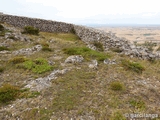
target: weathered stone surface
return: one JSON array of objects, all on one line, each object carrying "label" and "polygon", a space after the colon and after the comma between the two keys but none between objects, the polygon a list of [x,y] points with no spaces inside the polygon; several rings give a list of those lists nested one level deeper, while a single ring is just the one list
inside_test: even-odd
[{"label": "weathered stone surface", "polygon": [[39,51],[43,48],[42,47],[41,45],[37,45],[31,48],[29,48],[23,49],[25,48],[15,51],[11,52],[15,55],[25,55],[34,54],[34,53]]},{"label": "weathered stone surface", "polygon": [[116,64],[116,60],[115,59],[111,60],[109,59],[105,59],[104,62],[104,64]]},{"label": "weathered stone surface", "polygon": [[89,64],[89,68],[93,69],[97,69],[98,68],[98,64],[97,60],[92,60],[92,62],[93,63]]},{"label": "weathered stone surface", "polygon": [[71,55],[73,56],[69,56],[65,61],[65,63],[79,63],[83,61],[85,59],[80,55]]},{"label": "weathered stone surface", "polygon": [[30,90],[35,91],[40,91],[51,86],[51,80],[53,80],[57,78],[56,75],[59,74],[64,74],[70,69],[65,68],[67,69],[60,70],[56,70],[52,72],[52,73],[47,76],[43,78],[39,78],[34,80],[29,81],[25,87],[26,88],[30,88]]}]

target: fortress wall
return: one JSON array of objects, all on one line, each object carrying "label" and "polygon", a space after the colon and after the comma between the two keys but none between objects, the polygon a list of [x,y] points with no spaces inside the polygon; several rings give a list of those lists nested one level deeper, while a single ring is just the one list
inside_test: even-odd
[{"label": "fortress wall", "polygon": [[22,28],[26,26],[33,26],[39,29],[41,30],[39,31],[52,32],[62,32],[66,33],[70,32],[73,28],[73,25],[71,24],[66,23],[62,22],[53,21],[49,20],[45,20],[36,18],[32,18],[17,16],[10,15],[4,14],[1,13],[0,16],[0,21],[5,22],[14,26]]},{"label": "fortress wall", "polygon": [[33,26],[39,29],[41,30],[39,31],[50,32],[63,33],[67,33],[75,31],[75,35],[76,33],[81,39],[83,41],[88,44],[88,45],[91,49],[95,49],[95,45],[94,47],[92,42],[97,41],[103,44],[105,50],[108,50],[114,48],[119,49],[123,52],[120,54],[124,54],[127,55],[131,57],[137,57],[141,59],[159,59],[160,57],[158,53],[154,54],[149,51],[146,48],[142,47],[138,47],[124,38],[119,38],[110,32],[110,33],[105,32],[101,30],[99,30],[89,27],[82,26],[60,22],[48,20],[45,20],[36,18],[32,18],[17,16],[9,15],[1,13],[0,14],[0,21],[5,22],[14,26],[17,27],[23,28],[25,26]]}]

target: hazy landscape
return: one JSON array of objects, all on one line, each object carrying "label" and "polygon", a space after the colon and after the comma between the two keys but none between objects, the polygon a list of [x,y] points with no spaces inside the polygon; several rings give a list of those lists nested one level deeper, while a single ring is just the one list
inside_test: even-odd
[{"label": "hazy landscape", "polygon": [[146,46],[147,43],[147,47],[149,47],[154,51],[152,52],[157,51],[158,47],[159,49],[160,37],[160,25],[126,25],[121,24],[117,25],[93,25],[91,26],[97,29],[103,30],[107,32],[111,32],[117,36],[120,37],[125,38],[133,43],[137,44],[138,45],[142,45]]}]

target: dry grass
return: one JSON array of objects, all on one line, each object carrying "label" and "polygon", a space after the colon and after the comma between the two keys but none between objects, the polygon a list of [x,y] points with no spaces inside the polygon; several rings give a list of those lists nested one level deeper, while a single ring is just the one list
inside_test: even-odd
[{"label": "dry grass", "polygon": [[[57,79],[52,81],[52,86],[39,92],[28,92],[24,94],[23,99],[25,95],[27,99],[18,100],[12,102],[16,105],[12,108],[5,106],[7,109],[2,111],[3,116],[10,115],[13,113],[17,114],[11,118],[13,119],[19,117],[19,118],[28,120],[29,119],[41,119],[45,120],[52,119],[62,119],[69,120],[72,118],[81,119],[79,118],[90,119],[88,118],[99,120],[123,120],[127,119],[123,115],[126,113],[152,113],[156,114],[160,113],[159,101],[160,99],[160,85],[159,81],[160,77],[160,61],[158,60],[154,62],[132,58],[132,59],[126,56],[121,56],[114,52],[110,52],[110,57],[117,60],[116,61],[117,64],[113,65],[107,65],[102,62],[99,62],[98,69],[94,70],[89,68],[88,66],[92,57],[90,57],[88,61],[88,55],[83,62],[78,64],[69,64],[61,65],[69,55],[64,52],[63,49],[74,48],[85,48],[86,46],[83,42],[79,40],[77,36],[73,34],[59,34],[40,32],[39,36],[27,35],[33,40],[28,44],[23,44],[22,47],[26,47],[33,46],[40,43],[54,50],[49,52],[47,51],[41,51],[31,55],[27,56],[22,56],[29,60],[35,60],[38,58],[42,58],[49,61],[54,62],[54,70],[58,69],[62,69],[70,67],[72,69],[65,74],[59,74]],[[15,64],[11,64],[6,61],[12,60],[17,57],[11,55],[2,55],[0,58],[0,65],[4,68],[3,72],[0,72],[0,84],[7,83],[20,86],[22,88],[26,85],[27,81],[33,80],[37,78],[44,77],[51,73],[50,71],[40,74],[33,73],[31,70],[26,70],[22,68],[17,68]],[[125,65],[127,65],[127,70],[121,63],[122,60],[129,61],[133,61],[139,64],[130,64],[130,62],[125,62]],[[141,71],[141,66],[146,67],[141,74],[137,74],[133,69],[137,69]],[[19,47],[16,49],[20,48],[20,43],[15,42]],[[97,54],[105,54],[107,53],[99,52]],[[16,62],[18,64],[24,63],[24,60],[22,63]],[[61,57],[57,60],[56,57]],[[96,57],[93,59],[97,59]],[[1,115],[0,119],[2,119]]]}]

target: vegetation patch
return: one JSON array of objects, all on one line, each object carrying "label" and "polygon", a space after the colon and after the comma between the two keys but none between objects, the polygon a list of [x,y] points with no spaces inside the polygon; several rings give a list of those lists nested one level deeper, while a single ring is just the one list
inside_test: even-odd
[{"label": "vegetation patch", "polygon": [[44,72],[50,71],[54,68],[48,64],[47,60],[43,59],[44,58],[39,58],[35,60],[28,60],[23,63],[23,67],[26,69],[30,70],[35,73],[41,74],[42,73],[46,73]]},{"label": "vegetation patch", "polygon": [[58,110],[67,111],[71,110],[78,104],[77,100],[78,102],[79,95],[77,94],[80,94],[78,90],[74,90],[68,89],[67,90],[60,92],[58,96],[60,97],[56,97],[53,101],[53,106],[55,106],[54,109],[54,111],[60,111]]},{"label": "vegetation patch", "polygon": [[130,102],[129,102],[132,107],[134,107],[134,109],[138,109],[142,111],[143,110],[145,110],[146,106],[144,101],[140,100],[130,100]]},{"label": "vegetation patch", "polygon": [[92,44],[96,47],[98,51],[104,51],[103,44],[97,41],[94,41]]},{"label": "vegetation patch", "polygon": [[56,112],[61,111],[69,111],[75,108],[81,104],[80,98],[85,97],[85,93],[84,95],[83,90],[88,89],[90,86],[91,88],[91,79],[94,79],[95,77],[95,72],[89,72],[86,70],[77,70],[75,69],[73,70],[61,77],[56,80],[53,81],[53,85],[54,83],[57,87],[58,86],[57,96],[53,101],[53,110]]},{"label": "vegetation patch", "polygon": [[5,50],[9,51],[9,48],[8,48],[4,46],[0,46],[0,51],[4,51]]},{"label": "vegetation patch", "polygon": [[44,46],[42,46],[42,51],[52,51],[52,49],[48,47]]},{"label": "vegetation patch", "polygon": [[16,64],[22,63],[26,61],[27,59],[24,57],[15,57],[11,59],[10,58],[9,63]]},{"label": "vegetation patch", "polygon": [[110,83],[110,89],[116,91],[122,91],[124,89],[124,85],[120,82],[118,81],[114,81]]},{"label": "vegetation patch", "polygon": [[22,34],[26,34],[37,35],[39,34],[39,29],[35,28],[32,26],[27,26],[25,27],[24,28],[24,32],[23,30]]},{"label": "vegetation patch", "polygon": [[80,38],[76,35],[73,33],[65,33],[67,34],[63,33],[64,34],[61,33],[59,34],[55,34],[55,37],[58,38],[68,41],[73,41],[80,40]]},{"label": "vegetation patch", "polygon": [[0,31],[4,31],[5,30],[4,26],[0,24]]},{"label": "vegetation patch", "polygon": [[0,103],[7,103],[13,100],[14,100],[19,97],[19,96],[21,92],[19,87],[13,86],[9,84],[5,84],[1,87],[0,88]]},{"label": "vegetation patch", "polygon": [[93,59],[98,59],[96,60],[101,61],[106,60],[104,59],[111,57],[109,55],[105,53],[92,50],[86,47],[70,47],[72,48],[67,48],[63,49],[64,53],[70,55],[81,55],[87,59],[90,59],[88,60]]},{"label": "vegetation patch", "polygon": [[4,67],[0,67],[0,72],[1,74],[4,70]]},{"label": "vegetation patch", "polygon": [[115,47],[116,48],[110,48],[110,50],[117,53],[122,53],[120,52],[124,51],[119,48]]},{"label": "vegetation patch", "polygon": [[136,62],[132,62],[128,60],[122,60],[122,66],[127,70],[131,70],[137,73],[142,73],[145,69],[140,63]]},{"label": "vegetation patch", "polygon": [[122,113],[118,111],[116,112],[114,112],[111,117],[111,120],[126,120],[126,119]]}]

